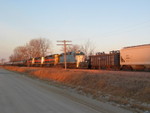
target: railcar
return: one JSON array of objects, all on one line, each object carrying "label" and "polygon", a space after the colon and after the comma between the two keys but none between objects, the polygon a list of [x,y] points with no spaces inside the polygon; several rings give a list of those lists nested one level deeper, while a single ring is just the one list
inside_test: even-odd
[{"label": "railcar", "polygon": [[150,70],[150,44],[146,44],[144,45],[132,46],[128,47],[124,47],[124,48],[120,50],[120,59],[121,69],[128,70]]},{"label": "railcar", "polygon": [[19,61],[14,61],[10,63],[12,66],[25,66],[27,62],[26,60],[21,60]]},{"label": "railcar", "polygon": [[90,68],[95,69],[115,69],[116,70],[117,68],[117,71],[120,67],[120,61],[119,63],[120,59],[120,52],[118,51],[110,51],[112,52],[105,54],[107,53],[101,52],[100,52],[95,55],[90,56],[90,61],[89,59],[90,67]]}]

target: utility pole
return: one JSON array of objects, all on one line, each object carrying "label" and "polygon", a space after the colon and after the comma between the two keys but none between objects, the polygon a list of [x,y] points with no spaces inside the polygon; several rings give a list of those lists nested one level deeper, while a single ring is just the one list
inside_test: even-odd
[{"label": "utility pole", "polygon": [[67,45],[73,45],[71,44],[67,44],[67,42],[71,42],[73,41],[63,40],[62,41],[58,41],[56,42],[60,42],[64,44],[56,44],[59,45],[64,46],[64,59],[65,71],[67,68],[67,62],[66,53]]}]

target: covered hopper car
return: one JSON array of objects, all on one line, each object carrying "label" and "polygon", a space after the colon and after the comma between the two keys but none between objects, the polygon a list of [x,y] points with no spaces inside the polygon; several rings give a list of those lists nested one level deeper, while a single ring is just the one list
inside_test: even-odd
[{"label": "covered hopper car", "polygon": [[128,47],[124,47],[124,48],[120,50],[120,61],[121,69],[125,69],[127,70],[131,69],[136,70],[150,70],[150,44],[144,44],[146,45],[141,45]]}]

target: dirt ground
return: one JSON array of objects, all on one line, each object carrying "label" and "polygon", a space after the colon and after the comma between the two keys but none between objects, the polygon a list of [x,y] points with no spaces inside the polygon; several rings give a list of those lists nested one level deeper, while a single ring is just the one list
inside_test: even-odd
[{"label": "dirt ground", "polygon": [[33,77],[35,77],[39,78],[43,80],[50,81],[73,88],[79,92],[77,93],[80,93],[88,96],[92,96],[92,97],[101,101],[108,102],[112,102],[110,103],[116,104],[122,107],[133,109],[138,111],[139,110],[145,111],[146,110],[150,110],[150,72],[140,72],[120,71],[116,71],[96,70],[91,70],[73,69],[69,69],[65,70],[60,68],[54,68],[24,67],[10,67],[6,66],[4,68],[9,70],[21,72],[25,73]]}]

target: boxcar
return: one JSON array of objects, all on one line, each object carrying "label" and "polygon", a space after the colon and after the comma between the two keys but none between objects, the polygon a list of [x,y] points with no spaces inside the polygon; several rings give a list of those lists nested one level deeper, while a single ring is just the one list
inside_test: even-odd
[{"label": "boxcar", "polygon": [[90,64],[90,67],[94,69],[119,69],[120,67],[120,55],[119,51],[111,51],[111,52],[107,54],[103,52],[99,53],[98,53],[95,55],[90,56],[90,62],[89,60]]}]

